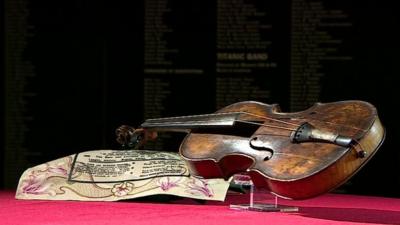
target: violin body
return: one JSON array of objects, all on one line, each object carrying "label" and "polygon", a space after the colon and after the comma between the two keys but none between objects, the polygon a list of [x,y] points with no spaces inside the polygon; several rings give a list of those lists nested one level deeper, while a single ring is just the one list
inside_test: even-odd
[{"label": "violin body", "polygon": [[[358,145],[345,147],[330,143],[316,142],[293,143],[288,137],[288,131],[271,127],[260,126],[251,137],[236,136],[221,134],[192,133],[188,134],[182,143],[179,151],[188,163],[192,174],[207,178],[220,177],[228,178],[236,173],[246,171],[251,177],[256,186],[266,188],[278,196],[293,199],[303,199],[313,197],[327,192],[341,185],[359,170],[374,154],[384,140],[384,129],[377,115],[376,109],[368,103],[357,101],[345,101],[325,104],[317,104],[305,111],[292,113],[282,113],[277,105],[269,105],[257,102],[240,102],[221,109],[218,113],[225,112],[246,112],[276,119],[298,123],[307,122],[328,131],[338,132],[342,135],[350,137],[357,141],[366,153],[365,157],[360,157],[355,149]],[[264,148],[253,148],[249,142],[255,139],[262,140]],[[264,122],[271,124],[283,125],[272,121]],[[246,113],[242,117],[249,117]],[[240,118],[244,120],[252,118]]]},{"label": "violin body", "polygon": [[287,113],[281,112],[278,105],[272,105],[251,101],[234,103],[214,113],[204,116],[178,117],[149,120],[142,124],[143,129],[161,131],[167,130],[184,131],[188,133],[182,142],[179,151],[181,155],[186,161],[192,175],[207,178],[229,178],[236,173],[248,173],[256,187],[266,188],[276,195],[290,199],[304,199],[314,197],[330,191],[344,183],[366,164],[378,150],[384,139],[385,131],[378,117],[377,111],[373,105],[362,101],[344,101],[328,103],[318,103],[304,111]]}]

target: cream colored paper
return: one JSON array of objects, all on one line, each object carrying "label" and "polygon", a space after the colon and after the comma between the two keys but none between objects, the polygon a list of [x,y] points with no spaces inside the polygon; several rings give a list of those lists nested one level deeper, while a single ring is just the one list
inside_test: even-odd
[{"label": "cream colored paper", "polygon": [[114,150],[95,150],[75,154],[27,169],[23,174],[20,179],[16,194],[17,199],[73,200],[88,201],[114,201],[163,194],[206,200],[213,200],[224,201],[230,182],[222,179],[200,179],[190,176],[188,169],[184,161],[177,153],[139,150],[120,151]]}]

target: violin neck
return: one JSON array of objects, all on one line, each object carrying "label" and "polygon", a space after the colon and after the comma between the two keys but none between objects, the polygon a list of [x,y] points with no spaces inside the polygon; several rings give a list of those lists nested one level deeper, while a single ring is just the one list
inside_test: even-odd
[{"label": "violin neck", "polygon": [[233,126],[239,114],[237,111],[232,113],[226,113],[208,114],[188,116],[174,117],[151,119],[146,120],[141,126],[142,128],[160,131],[190,132],[192,129],[211,128],[224,127],[228,127]]}]

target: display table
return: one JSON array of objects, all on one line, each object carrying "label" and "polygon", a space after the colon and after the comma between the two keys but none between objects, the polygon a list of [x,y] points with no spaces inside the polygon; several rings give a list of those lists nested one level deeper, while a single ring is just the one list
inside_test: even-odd
[{"label": "display table", "polygon": [[229,194],[224,202],[201,202],[190,199],[178,199],[166,202],[135,201],[135,200],[119,202],[89,202],[65,201],[19,200],[15,200],[13,191],[0,191],[0,225],[8,225],[29,224],[33,225],[42,224],[72,225],[77,224],[102,224],[123,225],[139,224],[166,225],[173,224],[210,225],[214,224],[219,225],[225,224],[234,225],[271,224],[275,225],[284,224],[306,225],[321,224],[400,224],[400,199],[339,194],[329,194],[302,201],[278,200],[281,205],[299,206],[299,211],[287,213],[279,212],[238,211],[229,208],[230,203],[245,203],[248,199],[247,194]]}]

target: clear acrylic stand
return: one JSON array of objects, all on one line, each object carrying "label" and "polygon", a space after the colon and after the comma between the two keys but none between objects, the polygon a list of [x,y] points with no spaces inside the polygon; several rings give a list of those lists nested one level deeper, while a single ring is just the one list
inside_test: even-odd
[{"label": "clear acrylic stand", "polygon": [[279,205],[278,202],[279,198],[275,195],[271,194],[270,192],[265,189],[256,188],[252,182],[249,176],[245,175],[235,175],[233,181],[236,184],[242,185],[250,187],[249,194],[249,202],[242,204],[231,204],[230,207],[231,209],[247,211],[273,212],[298,212],[299,208],[295,206]]}]

